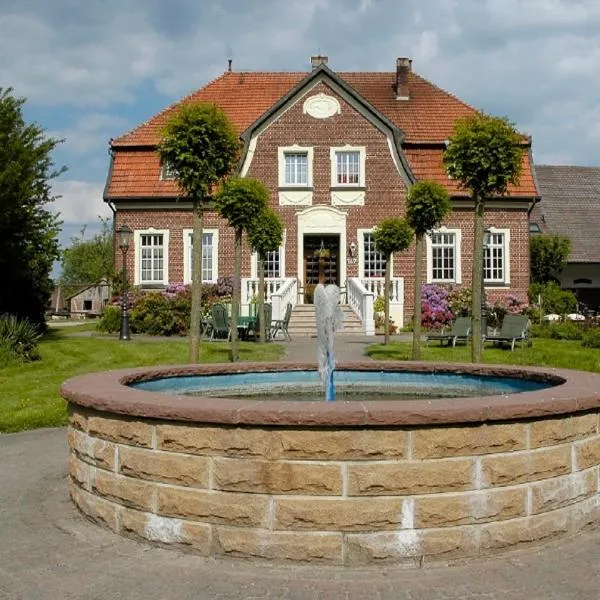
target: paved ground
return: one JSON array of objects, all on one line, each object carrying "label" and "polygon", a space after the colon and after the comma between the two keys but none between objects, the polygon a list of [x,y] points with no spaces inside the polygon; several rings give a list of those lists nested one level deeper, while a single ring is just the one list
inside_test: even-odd
[{"label": "paved ground", "polygon": [[[273,566],[265,563],[204,559],[124,539],[89,522],[78,513],[67,497],[65,429],[47,429],[10,435],[0,435],[0,600],[33,599],[138,600],[352,600],[600,600],[600,529],[541,549],[495,559],[475,561],[463,565],[430,567],[421,570],[387,567],[360,569]],[[368,340],[362,338],[349,338],[336,342],[339,360],[359,359]],[[314,340],[296,341],[287,345],[287,360],[314,360]]]}]

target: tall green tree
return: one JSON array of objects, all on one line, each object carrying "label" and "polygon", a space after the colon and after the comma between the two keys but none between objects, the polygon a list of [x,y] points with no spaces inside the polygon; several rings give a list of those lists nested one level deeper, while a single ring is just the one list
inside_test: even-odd
[{"label": "tall green tree", "polygon": [[414,233],[406,219],[392,218],[383,221],[374,229],[373,234],[376,250],[382,252],[386,259],[385,282],[384,300],[385,304],[384,319],[385,317],[384,332],[385,330],[384,341],[385,345],[389,343],[389,324],[390,302],[390,289],[392,258],[393,253],[405,251],[410,245],[412,241]]},{"label": "tall green tree", "polygon": [[409,191],[407,199],[407,220],[414,231],[416,237],[415,260],[414,308],[413,325],[413,335],[412,356],[413,360],[420,360],[421,314],[422,263],[424,244],[424,236],[438,226],[451,209],[451,205],[448,192],[441,184],[430,181],[422,181],[412,186]]},{"label": "tall green tree", "polygon": [[265,212],[268,205],[269,191],[263,183],[252,178],[233,177],[225,181],[215,196],[216,206],[221,216],[228,221],[235,233],[235,256],[232,301],[232,310],[231,347],[230,358],[233,363],[239,359],[237,323],[241,301],[241,272],[242,244],[243,232],[248,233],[252,230],[256,220]]},{"label": "tall green tree", "polygon": [[51,153],[62,140],[47,137],[44,131],[38,124],[26,122],[21,109],[27,100],[13,96],[12,88],[0,89],[0,272],[2,276],[2,289],[0,293],[0,313],[9,313],[43,326],[45,312],[52,292],[53,284],[50,275],[54,262],[60,256],[58,238],[61,223],[58,216],[48,210],[47,205],[55,199],[51,189],[51,181],[65,171],[66,167],[56,168]]},{"label": "tall green tree", "polygon": [[190,333],[190,362],[198,362],[202,306],[202,257],[203,213],[214,190],[219,182],[233,171],[241,148],[241,143],[238,135],[225,113],[216,105],[208,103],[184,104],[166,125],[158,150],[162,163],[168,165],[175,174],[184,198],[191,201],[193,205],[192,298]]},{"label": "tall green tree", "polygon": [[[265,315],[264,306],[265,302],[264,285],[264,264],[269,252],[274,252],[281,246],[283,238],[283,227],[280,217],[268,206],[262,215],[253,221],[249,230],[249,238],[251,246],[258,256],[258,269],[259,283],[258,306],[259,323],[265,324]],[[265,341],[264,332],[264,327],[260,326],[259,341]]]},{"label": "tall green tree", "polygon": [[482,326],[481,309],[483,290],[482,282],[483,264],[484,218],[486,201],[495,196],[506,194],[509,184],[518,184],[522,167],[523,149],[523,138],[508,119],[495,117],[480,113],[474,114],[457,120],[444,157],[444,162],[448,175],[458,182],[461,188],[469,192],[474,205],[474,240],[472,282],[472,317],[473,321],[471,355],[473,362],[480,362],[482,357]]},{"label": "tall green tree", "polygon": [[85,284],[96,284],[104,279],[111,281],[114,276],[114,239],[111,219],[99,217],[100,225],[100,232],[95,234],[89,239],[85,239],[85,228],[83,228],[79,237],[72,238],[71,246],[62,251],[60,284],[65,286]]},{"label": "tall green tree", "polygon": [[532,235],[530,238],[530,264],[531,282],[536,283],[559,282],[559,277],[562,270],[566,264],[571,250],[571,242],[569,238],[557,235]]}]

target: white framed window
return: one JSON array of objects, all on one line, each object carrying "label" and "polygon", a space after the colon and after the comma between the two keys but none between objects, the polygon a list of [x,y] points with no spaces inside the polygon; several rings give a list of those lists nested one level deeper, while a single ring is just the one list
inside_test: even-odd
[{"label": "white framed window", "polygon": [[484,238],[484,261],[483,265],[484,275],[484,283],[491,286],[498,285],[505,285],[510,283],[509,251],[510,237],[510,230],[504,229],[489,228]]},{"label": "white framed window", "polygon": [[173,168],[169,163],[165,163],[161,165],[160,174],[160,180],[176,180],[176,174]]},{"label": "white framed window", "polygon": [[288,147],[279,147],[278,152],[278,186],[292,188],[296,187],[303,188],[308,188],[313,186],[312,176],[313,148],[296,145]]},{"label": "white framed window", "polygon": [[[216,283],[218,276],[218,242],[219,236],[218,229],[203,229],[202,238],[203,238],[202,255],[202,279],[203,283]],[[184,251],[184,284],[190,284],[193,280],[193,273],[192,269],[193,259],[193,229],[183,229]]]},{"label": "white framed window", "polygon": [[[264,274],[265,278],[285,278],[285,245],[286,233],[284,229],[282,241],[282,245],[275,251],[269,252],[264,262]],[[251,271],[251,278],[258,278],[258,255],[255,251],[252,256]]]},{"label": "white framed window", "polygon": [[167,285],[169,281],[168,268],[169,230],[156,230],[151,228],[147,230],[135,230],[135,274],[134,281],[135,285]]},{"label": "white framed window", "polygon": [[386,263],[386,258],[376,247],[372,230],[358,230],[358,238],[360,242],[359,267],[359,273],[362,278],[380,278],[385,277]]},{"label": "white framed window", "polygon": [[438,230],[434,231],[426,237],[427,261],[427,283],[456,283],[458,284],[462,282],[461,262],[461,230],[443,227]]},{"label": "white framed window", "polygon": [[334,147],[330,149],[331,161],[331,187],[365,187],[365,164],[366,152],[365,147],[342,146],[344,147]]}]

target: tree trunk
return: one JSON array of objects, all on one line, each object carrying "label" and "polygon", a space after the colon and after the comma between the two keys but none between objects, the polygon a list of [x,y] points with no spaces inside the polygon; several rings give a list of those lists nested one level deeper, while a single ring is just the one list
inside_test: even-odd
[{"label": "tree trunk", "polygon": [[203,210],[202,201],[195,200],[193,206],[193,240],[192,263],[192,290],[190,324],[190,334],[189,363],[195,363],[199,362],[199,354],[202,312],[202,249],[203,227]]},{"label": "tree trunk", "polygon": [[242,229],[235,229],[235,257],[232,300],[231,323],[231,335],[230,358],[231,362],[237,362],[239,359],[239,351],[238,332],[237,325],[241,300],[241,271],[242,249]]},{"label": "tree trunk", "polygon": [[258,317],[260,326],[258,334],[259,336],[259,342],[265,342],[265,333],[266,329],[265,316],[264,271],[264,258],[259,255],[257,259],[259,280],[258,305]]},{"label": "tree trunk", "polygon": [[413,333],[412,356],[412,360],[420,360],[421,317],[421,300],[422,278],[421,270],[422,266],[423,235],[416,235],[415,260],[414,300]]},{"label": "tree trunk", "polygon": [[483,255],[484,221],[484,200],[479,198],[475,198],[474,239],[472,279],[472,326],[471,357],[473,363],[480,363],[482,360],[482,314],[481,310],[483,291]]},{"label": "tree trunk", "polygon": [[391,269],[391,265],[392,255],[387,257],[386,263],[385,278],[384,301],[385,306],[384,313],[384,344],[388,345],[389,341],[389,325],[390,303],[390,289]]}]

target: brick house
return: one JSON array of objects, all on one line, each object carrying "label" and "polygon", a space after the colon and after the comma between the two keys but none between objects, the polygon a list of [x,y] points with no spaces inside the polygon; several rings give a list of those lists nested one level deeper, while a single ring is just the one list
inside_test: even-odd
[{"label": "brick house", "polygon": [[[440,229],[428,237],[424,281],[470,286],[473,248],[473,208],[468,196],[445,172],[441,159],[456,118],[475,112],[473,108],[414,73],[410,59],[398,58],[393,72],[333,72],[327,65],[327,57],[312,57],[312,72],[240,72],[229,70],[180,102],[211,101],[222,107],[239,132],[244,144],[239,174],[260,178],[270,188],[272,205],[285,223],[284,245],[268,259],[266,267],[274,316],[280,316],[287,303],[310,303],[312,289],[317,282],[336,283],[346,290],[347,302],[360,317],[367,333],[372,333],[372,297],[381,295],[385,261],[373,246],[371,230],[384,218],[405,215],[405,198],[410,184],[427,178],[441,183],[452,193],[453,210]],[[191,281],[191,204],[179,199],[178,187],[168,170],[161,166],[156,149],[162,127],[179,106],[178,102],[111,143],[112,158],[104,197],[115,209],[117,227],[126,222],[134,231],[134,247],[127,257],[133,284],[148,287]],[[538,197],[529,145],[519,186],[511,188],[506,196],[488,201],[486,213],[487,239],[485,271],[487,292],[492,298],[512,294],[526,300],[529,278],[528,213]],[[207,282],[233,273],[233,231],[212,211],[206,212],[203,244],[203,277]],[[393,258],[392,316],[399,326],[413,315],[414,247]],[[256,285],[256,258],[248,248],[243,260],[242,305],[249,303]]]}]

